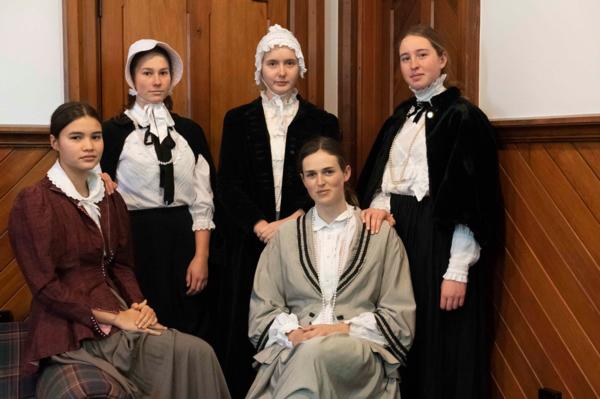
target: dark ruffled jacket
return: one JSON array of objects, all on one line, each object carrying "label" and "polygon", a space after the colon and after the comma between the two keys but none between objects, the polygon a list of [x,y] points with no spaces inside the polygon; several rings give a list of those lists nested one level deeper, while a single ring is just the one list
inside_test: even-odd
[{"label": "dark ruffled jacket", "polygon": [[[17,197],[11,212],[9,224],[9,235],[17,260],[33,296],[30,319],[30,332],[25,357],[25,371],[31,372],[36,370],[29,362],[73,350],[78,349],[82,340],[103,337],[93,320],[92,308],[116,312],[122,308],[108,285],[113,285],[128,305],[134,302],[141,302],[143,298],[133,271],[133,257],[130,243],[129,220],[125,204],[120,194],[106,195],[98,204],[101,214],[102,233],[93,220],[78,206],[76,201],[68,197],[45,177],[39,183],[22,191]],[[112,332],[119,330],[113,326]]]},{"label": "dark ruffled jacket", "polygon": [[[430,117],[423,115],[426,120],[426,134],[427,158],[429,173],[429,190],[433,203],[435,219],[439,226],[451,231],[457,223],[467,225],[474,233],[476,239],[482,247],[498,241],[501,200],[498,176],[498,162],[494,130],[483,112],[461,96],[460,91],[453,87],[431,99]],[[361,174],[357,188],[360,198],[361,207],[367,208],[381,184],[383,175],[394,137],[404,124],[409,109],[417,103],[414,97],[398,106],[391,117],[386,121],[380,131]]]}]

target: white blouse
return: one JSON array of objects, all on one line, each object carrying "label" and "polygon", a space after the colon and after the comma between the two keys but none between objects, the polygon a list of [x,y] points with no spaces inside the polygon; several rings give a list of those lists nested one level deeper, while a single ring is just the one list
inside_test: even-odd
[{"label": "white blouse", "polygon": [[[154,146],[144,144],[145,129],[150,125],[150,131],[159,137],[161,143],[167,135],[168,128],[175,125],[170,113],[163,104],[149,104],[143,108],[137,103],[130,109],[124,112],[133,121],[136,128],[126,139],[120,156],[116,174],[119,190],[126,203],[129,210],[138,210],[165,207],[163,196],[163,190],[160,186],[160,177],[159,164]],[[213,217],[214,209],[212,189],[210,183],[210,168],[205,158],[199,154],[197,161],[193,152],[185,138],[172,129],[170,134],[176,144],[172,151],[174,174],[174,201],[167,206],[172,207],[187,205],[192,217],[194,231],[214,228]]]},{"label": "white blouse", "polygon": [[[395,136],[384,172],[381,187],[371,202],[370,207],[390,211],[390,204],[391,194],[410,195],[416,197],[417,201],[421,201],[424,197],[429,195],[429,180],[425,129],[428,116],[426,111],[416,124],[414,122],[415,114],[408,118]],[[461,282],[468,282],[468,269],[479,260],[480,253],[480,247],[470,229],[465,225],[457,224],[453,234],[449,264],[443,278]],[[418,101],[430,101],[432,97],[445,91],[443,84],[444,74],[428,87],[419,92],[415,91]],[[413,106],[408,112],[414,111]]]},{"label": "white blouse", "polygon": [[281,205],[281,197],[283,170],[284,166],[287,130],[298,111],[299,107],[299,101],[297,98],[297,91],[296,88],[290,95],[284,98],[273,94],[270,100],[265,91],[261,91],[262,104],[270,140],[271,155],[274,184],[276,211],[278,215]]},{"label": "white blouse", "polygon": [[[313,228],[315,256],[318,269],[320,287],[325,299],[325,305],[316,317],[312,320],[311,324],[332,324],[336,322],[333,317],[334,311],[331,302],[339,281],[339,277],[347,265],[348,256],[352,239],[356,231],[356,220],[354,216],[354,208],[347,204],[347,209],[329,224],[320,218],[316,209],[314,213]],[[350,326],[349,335],[372,341],[381,345],[385,345],[385,339],[377,328],[376,320],[372,312],[364,312],[358,316],[346,321]],[[289,348],[293,346],[287,337],[288,333],[300,327],[297,316],[293,314],[282,313],[276,317],[269,330],[269,337],[266,346],[276,343]]]}]

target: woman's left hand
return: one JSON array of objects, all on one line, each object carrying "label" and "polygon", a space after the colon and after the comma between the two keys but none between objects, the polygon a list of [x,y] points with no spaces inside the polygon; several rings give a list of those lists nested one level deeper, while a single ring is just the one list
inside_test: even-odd
[{"label": "woman's left hand", "polygon": [[446,280],[444,279],[441,285],[440,305],[440,309],[449,311],[458,309],[458,308],[463,306],[466,293],[467,283],[460,282],[452,280]]},{"label": "woman's left hand", "polygon": [[186,275],[186,281],[187,295],[194,295],[202,291],[206,287],[208,280],[208,257],[204,256],[200,256],[196,255],[191,261],[188,267]]},{"label": "woman's left hand", "polygon": [[113,181],[109,174],[108,174],[104,172],[100,174],[100,176],[104,184],[106,193],[111,196],[116,190],[118,186],[116,182]]}]

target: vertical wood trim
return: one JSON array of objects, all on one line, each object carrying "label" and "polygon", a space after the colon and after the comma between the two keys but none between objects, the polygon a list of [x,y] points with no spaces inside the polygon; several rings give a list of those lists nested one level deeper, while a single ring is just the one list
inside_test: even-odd
[{"label": "vertical wood trim", "polygon": [[[356,107],[357,100],[356,93],[357,69],[356,71],[357,55],[357,0],[340,0],[339,5],[339,34],[338,77],[338,110],[340,125],[343,135],[342,145],[346,158],[351,165],[356,167],[356,144],[357,140]],[[353,178],[357,177],[358,168],[354,169]]]},{"label": "vertical wood trim", "polygon": [[289,28],[289,0],[269,0],[267,7],[267,17],[269,21],[270,25],[278,24],[284,27]]},{"label": "vertical wood trim", "polygon": [[191,118],[200,124],[204,129],[210,148],[213,148],[213,133],[218,134],[211,131],[211,106],[210,83],[211,60],[210,53],[210,35],[211,29],[210,25],[211,21],[210,16],[212,8],[212,1],[189,1],[188,6],[190,25],[189,39],[190,45],[190,73],[190,88]]},{"label": "vertical wood trim", "polygon": [[462,35],[463,50],[462,60],[465,75],[463,79],[465,85],[463,94],[475,105],[479,105],[479,72],[480,18],[480,0],[464,0],[461,4],[461,9],[459,17],[459,28]]},{"label": "vertical wood trim", "polygon": [[101,91],[99,86],[101,71],[99,67],[99,26],[95,1],[71,0],[63,0],[63,16],[65,67],[65,96],[67,100],[77,100],[86,101],[96,108],[100,108]]}]

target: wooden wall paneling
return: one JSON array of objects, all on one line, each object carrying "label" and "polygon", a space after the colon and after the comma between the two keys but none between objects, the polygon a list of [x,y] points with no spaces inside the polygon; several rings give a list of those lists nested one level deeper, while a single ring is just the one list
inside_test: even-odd
[{"label": "wooden wall paneling", "polygon": [[[557,143],[555,144],[546,144],[545,149],[552,158],[558,167],[572,186],[576,195],[579,195],[594,217],[597,223],[600,222],[600,177],[594,173],[594,171],[573,143]],[[596,261],[600,258],[595,257]]]},{"label": "wooden wall paneling", "polygon": [[[596,324],[597,313],[592,311],[587,300],[569,272],[564,272],[566,268],[555,248],[546,236],[539,220],[543,220],[544,229],[549,221],[547,217],[542,219],[533,214],[532,206],[527,204],[535,204],[536,209],[545,204],[544,199],[539,197],[539,191],[528,189],[524,192],[518,192],[529,186],[516,169],[528,170],[528,166],[519,157],[518,150],[512,149],[500,152],[504,172],[501,176],[507,214],[507,219],[513,224],[507,227],[506,245],[524,277],[533,288],[540,307],[531,309],[532,302],[528,302],[524,296],[519,294],[518,299],[535,331],[548,336],[540,336],[544,347],[549,348],[551,356],[555,358],[554,363],[568,385],[576,397],[590,397],[599,381],[594,381],[591,376],[597,375],[598,354],[596,349],[590,340],[590,325]],[[549,325],[542,315],[548,316]],[[588,324],[585,329],[581,324]],[[578,392],[582,394],[587,396],[578,396]],[[527,175],[530,180],[535,178]]]},{"label": "wooden wall paneling", "polygon": [[127,101],[127,86],[124,75],[124,70],[126,59],[126,52],[129,44],[124,44],[123,35],[123,9],[124,5],[123,0],[102,0],[102,13],[100,34],[101,42],[101,59],[102,73],[101,77],[102,99],[102,115],[103,119],[107,119],[121,113],[125,108]]},{"label": "wooden wall paneling", "polygon": [[65,76],[66,96],[67,100],[82,100],[88,102],[97,109],[101,103],[100,75],[99,62],[99,44],[98,40],[99,32],[98,12],[96,2],[81,0],[63,0],[63,17],[65,32]]},{"label": "wooden wall paneling", "polygon": [[16,149],[0,162],[0,172],[3,177],[0,181],[0,197],[4,196],[22,177],[25,174],[45,155],[48,153],[48,149]]},{"label": "wooden wall paneling", "polygon": [[525,399],[527,398],[517,382],[514,373],[509,364],[495,344],[492,350],[492,357],[494,360],[492,364],[492,372],[494,376],[494,382],[497,386],[498,391],[500,392],[503,398],[512,399]]},{"label": "wooden wall paneling", "polygon": [[379,130],[384,122],[390,115],[391,66],[391,54],[392,49],[390,29],[390,20],[391,0],[378,0],[376,1],[359,1],[360,6],[358,10],[357,64],[358,74],[356,83],[357,87],[357,128],[356,137],[358,153],[356,163],[357,170],[361,170]]},{"label": "wooden wall paneling", "polygon": [[28,286],[24,284],[19,288],[16,292],[5,304],[1,305],[2,309],[6,309],[11,311],[15,320],[24,320],[29,313],[32,296]]},{"label": "wooden wall paneling", "polygon": [[16,264],[7,233],[9,215],[15,198],[22,189],[33,184],[42,178],[55,161],[56,157],[55,152],[47,149],[24,149],[20,148],[12,150],[0,163],[0,176],[4,176],[0,181],[0,281],[4,282],[0,286],[0,309],[10,310],[17,320],[22,320],[27,314],[29,310],[31,295]]},{"label": "wooden wall paneling", "polygon": [[[581,245],[570,247],[570,251],[584,254],[586,261],[572,259],[577,265],[576,269],[584,273],[580,278],[584,280],[589,280],[590,285],[596,290],[600,285],[600,248],[598,244],[600,235],[600,224],[597,217],[600,213],[594,214],[582,198],[582,190],[576,190],[565,175],[565,173],[552,157],[548,150],[549,145],[534,145],[530,153],[531,157],[529,164],[532,170],[546,190],[559,211],[563,214],[573,232],[573,236],[581,241]],[[580,181],[582,185],[587,185],[599,196],[596,201],[600,200],[600,181],[593,174],[586,176],[586,170],[585,165],[575,165],[578,176],[582,178]],[[570,156],[574,154],[561,144],[555,144],[553,150],[554,156],[564,161],[575,160]],[[600,292],[590,292],[597,309],[600,309]]]},{"label": "wooden wall paneling", "polygon": [[[534,397],[536,391],[531,389],[537,382],[537,387],[544,386],[551,386],[564,392],[568,391],[560,375],[557,371],[549,352],[543,344],[548,341],[547,335],[556,332],[541,329],[548,324],[547,318],[544,318],[545,325],[538,322],[536,317],[530,319],[525,312],[533,306],[537,307],[539,312],[537,317],[544,317],[543,312],[537,301],[534,291],[524,278],[511,254],[507,253],[504,271],[502,276],[498,275],[500,298],[495,303],[495,307],[502,321],[497,330],[497,337],[505,331],[510,334],[523,353],[525,360],[531,370],[517,373],[518,379],[529,397]],[[505,346],[499,338],[496,342],[500,350],[509,354],[513,354],[514,350]],[[523,361],[523,359],[517,359],[510,364],[516,364]],[[509,228],[517,228],[509,220]]]},{"label": "wooden wall paneling", "polygon": [[[256,46],[261,38],[267,31],[267,3],[242,0],[213,0],[210,21],[210,61],[211,67],[210,88],[209,92],[211,97],[210,108],[211,119],[210,124],[211,138],[211,150],[214,157],[218,159],[221,140],[223,117],[229,109],[246,103],[256,98],[259,94],[259,90],[254,81],[254,61]],[[235,30],[231,22],[235,20]]]},{"label": "wooden wall paneling", "polygon": [[14,257],[14,254],[10,242],[8,233],[5,230],[0,236],[0,273],[6,267],[7,267]]},{"label": "wooden wall paneling", "polygon": [[288,28],[289,22],[289,4],[290,0],[268,0],[267,9],[267,15],[268,21],[270,25],[278,24],[284,27]]},{"label": "wooden wall paneling", "polygon": [[600,142],[600,115],[590,115],[588,116],[563,117],[535,118],[500,120],[493,121],[492,123],[496,130],[499,142],[504,144],[509,143],[519,143],[566,142],[576,142],[595,143]]},{"label": "wooden wall paneling", "polygon": [[[188,35],[187,2],[183,0],[124,0],[123,15],[123,48],[125,57],[130,44],[142,38],[151,38],[166,42],[178,52],[184,63],[184,71],[182,80],[175,88],[173,93],[174,111],[182,115],[189,116],[188,75],[190,68],[188,60]],[[120,82],[124,82],[123,66],[121,70]]]},{"label": "wooden wall paneling", "polygon": [[12,151],[12,149],[10,148],[0,148],[0,162],[2,162]]},{"label": "wooden wall paneling", "polygon": [[[520,214],[513,217],[519,221],[519,226],[543,267],[540,271],[551,277],[552,286],[557,290],[553,298],[548,298],[560,308],[567,307],[573,314],[575,326],[581,324],[586,332],[575,345],[581,344],[593,353],[600,347],[600,337],[597,328],[600,324],[600,314],[592,294],[587,290],[594,287],[589,282],[578,280],[579,267],[594,267],[590,263],[589,253],[577,242],[568,226],[568,221],[561,214],[531,171],[517,153],[509,154],[502,153],[502,164],[514,184],[521,192],[522,205],[513,209]],[[578,328],[572,327],[579,334]],[[589,348],[590,340],[593,345]],[[600,358],[597,366],[600,367]]]},{"label": "wooden wall paneling", "polygon": [[[556,301],[549,303],[547,295],[557,295],[552,291],[550,279],[541,272],[542,267],[528,247],[525,239],[512,219],[510,215],[506,218],[509,225],[507,238],[511,243],[508,249],[514,258],[512,268],[515,272],[507,271],[504,278],[508,289],[512,292],[518,304],[520,309],[550,360],[548,364],[536,364],[542,368],[535,371],[545,386],[560,387],[558,380],[543,380],[544,373],[548,375],[553,367],[564,382],[566,392],[572,392],[574,397],[593,397],[593,391],[577,360],[569,349],[570,340],[560,331],[564,323],[573,323],[572,317],[557,321],[550,313],[548,308],[556,305]],[[559,305],[560,313],[565,314],[564,305]],[[510,328],[516,333],[520,331],[517,325]],[[527,348],[527,350],[533,352],[535,348]],[[549,309],[555,314],[556,310]],[[492,364],[496,361],[492,358]]]},{"label": "wooden wall paneling", "polygon": [[190,51],[189,55],[190,61],[189,76],[190,74],[190,86],[191,118],[203,127],[210,148],[213,148],[213,142],[215,133],[211,129],[211,94],[210,90],[211,84],[210,80],[211,76],[210,41],[210,28],[212,1],[200,1],[188,0],[188,9],[190,24],[189,41]]},{"label": "wooden wall paneling", "polygon": [[584,159],[589,166],[594,172],[596,178],[600,178],[600,142],[587,142],[585,143],[574,143],[575,147]]},{"label": "wooden wall paneling", "polygon": [[[526,167],[522,163],[520,168],[510,163],[506,164],[512,178],[521,184],[522,190],[527,190],[526,198],[530,205],[531,211],[536,219],[542,221],[544,229],[543,233],[552,244],[558,258],[552,261],[549,257],[547,267],[551,268],[561,260],[564,266],[558,269],[561,273],[565,273],[562,277],[577,284],[581,290],[573,291],[573,287],[565,293],[565,298],[571,297],[589,301],[588,306],[596,312],[596,326],[600,326],[600,300],[598,288],[600,288],[600,270],[597,262],[591,254],[598,251],[585,245],[577,235],[577,229],[587,235],[586,231],[599,232],[600,227],[595,219],[585,212],[587,208],[576,195],[568,191],[568,183],[560,180],[560,172],[553,168],[555,174],[551,174],[552,162],[540,152],[546,152],[538,146],[531,151],[531,161]],[[600,348],[600,334],[592,334],[596,348]],[[600,235],[596,235],[596,240],[590,240],[590,244],[595,247],[594,243]],[[515,154],[515,163],[519,163],[519,156]],[[589,319],[583,317],[582,322]],[[589,327],[593,330],[593,323]]]}]

